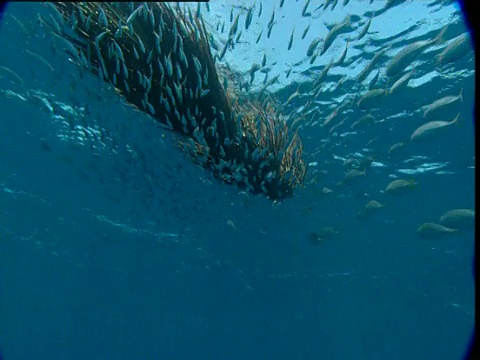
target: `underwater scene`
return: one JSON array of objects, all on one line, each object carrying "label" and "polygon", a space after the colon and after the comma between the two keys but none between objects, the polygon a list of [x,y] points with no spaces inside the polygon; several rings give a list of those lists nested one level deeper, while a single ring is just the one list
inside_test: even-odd
[{"label": "underwater scene", "polygon": [[0,21],[0,359],[462,359],[475,325],[474,249],[475,245],[475,51],[459,4],[449,0],[265,0],[203,2],[16,2],[7,4]]}]

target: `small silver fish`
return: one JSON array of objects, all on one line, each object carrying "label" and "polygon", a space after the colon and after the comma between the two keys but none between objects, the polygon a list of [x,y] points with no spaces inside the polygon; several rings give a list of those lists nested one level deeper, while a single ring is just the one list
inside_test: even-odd
[{"label": "small silver fish", "polygon": [[295,30],[295,26],[294,26],[292,31],[288,45],[287,50],[288,51],[290,50],[293,44],[293,39]]},{"label": "small silver fish", "polygon": [[311,24],[309,24],[304,30],[301,37],[302,40],[305,38],[310,28]]}]

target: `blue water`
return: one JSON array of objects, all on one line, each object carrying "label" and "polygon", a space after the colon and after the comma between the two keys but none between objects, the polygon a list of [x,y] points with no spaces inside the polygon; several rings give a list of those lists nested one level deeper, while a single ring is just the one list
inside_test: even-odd
[{"label": "blue water", "polygon": [[[160,128],[151,118],[129,107],[112,91],[68,61],[66,56],[53,51],[47,31],[36,24],[36,14],[47,12],[41,5],[11,4],[0,26],[0,65],[16,73],[0,69],[0,349],[4,359],[460,359],[474,325],[473,230],[429,240],[418,237],[415,230],[422,222],[436,222],[445,211],[455,208],[474,208],[474,129],[473,125],[474,51],[444,69],[435,69],[433,56],[444,49],[436,46],[422,54],[416,66],[418,79],[402,92],[375,107],[376,123],[350,134],[349,125],[333,134],[313,124],[310,116],[299,130],[310,167],[305,187],[297,189],[293,198],[276,204],[265,198],[241,193],[234,187],[219,183],[208,172],[194,165],[175,147],[176,137]],[[465,31],[458,8],[452,2],[422,7],[410,1],[384,13],[406,32],[397,37],[395,28],[382,29],[382,22],[373,20],[366,45],[354,47],[346,59],[347,68],[331,70],[314,117],[325,118],[337,105],[342,95],[363,93],[372,75],[360,86],[354,79],[378,48],[393,42],[394,48],[387,58],[409,43],[434,36],[448,22],[447,40]],[[270,38],[253,47],[256,36],[270,18],[273,4],[263,1],[263,13],[242,36],[243,40],[224,59],[241,73],[268,53],[271,75],[282,74],[272,90],[280,102],[285,102],[301,81],[307,89],[323,66],[344,51],[346,35],[341,36],[312,67],[304,57],[314,28],[303,42],[298,37],[290,53],[285,50],[292,25],[286,8],[276,6],[277,22]],[[416,146],[407,146],[390,158],[386,155],[391,145],[404,140],[424,122],[420,108],[441,97],[456,94],[463,88],[464,101],[441,115],[448,121],[461,111],[461,123],[435,139]],[[357,153],[374,155],[375,162],[364,177],[350,185],[335,186],[344,176],[343,160]],[[419,188],[402,196],[389,196],[382,191],[394,177],[416,178]],[[348,11],[338,4],[334,11],[302,19],[296,31],[299,36],[309,21],[317,24],[340,22]],[[211,12],[203,11],[213,30],[217,21],[226,21],[226,33],[217,35],[220,43],[228,33],[230,7],[211,3]],[[356,215],[371,198],[386,206],[366,221],[359,221]],[[308,236],[325,226],[334,226],[340,233],[315,245]],[[285,111],[300,109],[310,98],[306,94],[291,102]],[[334,94],[328,92],[340,78],[343,70],[348,78]],[[351,11],[368,15],[368,9],[351,0]],[[303,61],[287,80],[283,72],[296,61]],[[350,122],[362,115],[356,109],[345,114]],[[263,75],[258,74],[250,92],[262,86]],[[274,51],[283,36],[285,49]],[[330,194],[322,194],[324,186],[335,190]],[[41,55],[46,63],[25,50]],[[296,4],[287,0],[284,7]]]}]

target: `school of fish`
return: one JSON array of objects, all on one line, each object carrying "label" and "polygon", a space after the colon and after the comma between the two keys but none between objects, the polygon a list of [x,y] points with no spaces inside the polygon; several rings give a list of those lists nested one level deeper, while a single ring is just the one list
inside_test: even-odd
[{"label": "school of fish", "polygon": [[[326,174],[312,166],[307,169],[306,158],[314,160],[332,155],[350,135],[361,134],[388,121],[382,114],[383,108],[403,97],[408,100],[409,84],[433,69],[442,72],[473,53],[468,32],[450,37],[448,24],[421,38],[406,41],[401,37],[391,44],[381,46],[363,60],[348,54],[375,40],[374,27],[378,17],[404,2],[397,0],[386,1],[384,7],[363,17],[348,14],[349,1],[328,0],[317,7],[309,0],[298,6],[299,15],[307,21],[292,25],[279,52],[294,52],[297,44],[304,41],[306,50],[302,62],[291,65],[285,72],[272,75],[276,60],[263,51],[243,75],[231,70],[227,58],[251,31],[257,31],[253,37],[256,45],[281,31],[278,25],[286,0],[274,3],[272,13],[266,14],[267,1],[258,1],[248,7],[232,6],[228,18],[208,24],[209,2],[186,6],[157,3],[47,3],[50,15],[37,21],[50,30],[52,38],[60,39],[62,50],[80,67],[89,71],[108,83],[133,106],[155,118],[167,129],[186,136],[178,144],[194,161],[214,172],[218,178],[253,193],[262,193],[273,199],[292,197],[294,187],[314,185]],[[351,151],[344,156],[334,155],[335,160],[341,160],[343,173],[330,183],[322,183],[322,196],[339,193],[367,181],[372,167],[398,158],[409,149],[415,149],[429,142],[441,142],[449,132],[454,132],[465,116],[462,106],[464,99],[463,88],[448,88],[432,102],[426,103],[403,126],[412,128],[409,136],[395,139],[387,149],[368,150],[379,140],[374,138],[360,146],[368,151]],[[421,188],[417,178],[395,175],[385,181],[384,187],[375,198],[366,199],[356,218],[364,221],[387,208],[397,199]],[[437,237],[473,228],[474,210],[460,208],[447,211],[435,222],[429,220],[415,230],[421,237]],[[282,92],[283,103],[276,100],[275,85],[302,71],[296,69],[303,63],[311,64],[308,81],[291,83],[291,93]],[[325,19],[338,6],[343,6],[347,14],[339,23],[325,24],[326,36],[318,36],[309,18],[320,16]],[[317,148],[307,156],[300,137],[308,135],[311,128],[319,129],[324,136]],[[311,234],[311,241],[327,239],[339,234],[337,229],[324,227]],[[26,49],[27,55],[54,71],[53,67],[39,54]],[[20,83],[23,79],[9,68],[0,65],[0,72]],[[353,75],[338,75],[337,69],[355,68]],[[210,29],[227,38],[222,44],[209,33]],[[263,27],[254,26],[261,17],[267,17]],[[324,66],[315,65],[324,58]],[[330,55],[338,49],[340,56]],[[262,81],[257,73],[265,74]]]}]

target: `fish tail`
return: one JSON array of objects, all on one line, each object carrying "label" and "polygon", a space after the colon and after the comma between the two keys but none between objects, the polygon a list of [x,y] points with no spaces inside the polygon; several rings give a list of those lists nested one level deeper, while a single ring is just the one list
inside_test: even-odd
[{"label": "fish tail", "polygon": [[416,64],[413,64],[412,67],[410,74],[411,72],[411,76],[415,75],[417,72],[417,68]]},{"label": "fish tail", "polygon": [[437,45],[441,44],[445,42],[445,38],[444,40],[443,36],[445,32],[448,27],[448,25],[446,25],[435,38],[434,40],[434,44]]},{"label": "fish tail", "polygon": [[460,111],[452,121],[452,124],[454,124],[458,126],[460,125],[459,121],[460,115]]}]

